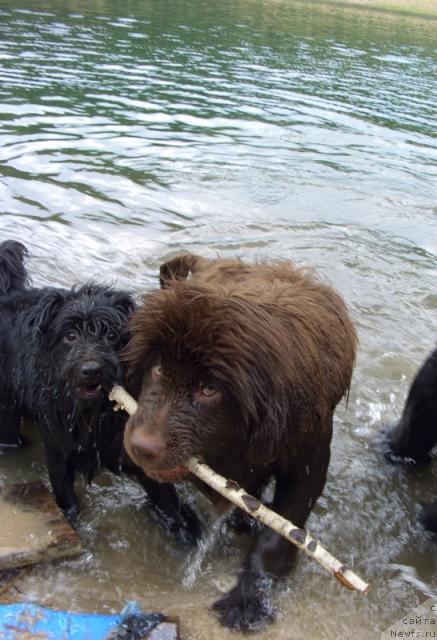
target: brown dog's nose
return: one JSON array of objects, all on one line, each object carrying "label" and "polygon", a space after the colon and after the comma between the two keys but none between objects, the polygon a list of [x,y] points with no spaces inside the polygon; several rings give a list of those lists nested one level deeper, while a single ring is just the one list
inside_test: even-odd
[{"label": "brown dog's nose", "polygon": [[129,438],[129,445],[135,455],[141,458],[148,458],[156,461],[164,456],[165,448],[165,443],[162,437],[157,434],[150,434],[138,429],[134,429]]}]

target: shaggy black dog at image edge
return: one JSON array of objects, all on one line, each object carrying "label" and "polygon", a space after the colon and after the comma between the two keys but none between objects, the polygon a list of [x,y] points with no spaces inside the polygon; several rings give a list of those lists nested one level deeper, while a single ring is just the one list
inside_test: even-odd
[{"label": "shaggy black dog at image edge", "polygon": [[[412,465],[422,466],[431,460],[429,454],[437,442],[437,347],[428,357],[417,373],[411,385],[400,421],[388,436],[388,444],[389,448],[386,452],[386,458],[393,463],[402,462]],[[437,499],[431,503],[423,506],[420,515],[420,520],[427,529],[437,533]]]},{"label": "shaggy black dog at image edge", "polygon": [[126,472],[136,477],[147,491],[148,498],[161,520],[188,543],[197,536],[198,520],[189,508],[180,505],[174,487],[169,484],[160,484],[149,478],[128,458],[123,447],[123,431],[127,415],[114,412],[106,394],[114,383],[121,383],[123,376],[119,355],[128,338],[127,321],[135,306],[130,293],[93,283],[69,290],[58,288],[32,288],[23,262],[28,252],[21,243],[11,240],[0,243],[0,442],[2,446],[19,446],[22,416],[33,418],[41,431],[50,480],[57,503],[67,514],[74,515],[78,506],[74,486],[75,472],[81,472],[89,482],[102,467],[115,473]]}]

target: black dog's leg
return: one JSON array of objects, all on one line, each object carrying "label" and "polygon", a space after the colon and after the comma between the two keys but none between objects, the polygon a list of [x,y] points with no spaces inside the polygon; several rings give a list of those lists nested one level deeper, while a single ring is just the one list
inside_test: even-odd
[{"label": "black dog's leg", "polygon": [[390,451],[386,456],[391,460],[396,460],[390,453],[399,458],[405,458],[417,462],[423,462],[429,459],[428,454],[437,442],[437,348],[428,358],[418,372],[411,386],[400,422],[394,430],[388,436]]},{"label": "black dog's leg", "polygon": [[183,544],[187,546],[194,546],[201,537],[202,529],[201,523],[196,513],[188,505],[181,502],[174,486],[170,484],[159,483],[146,476],[142,470],[131,463],[129,463],[123,470],[136,477],[147,493],[148,501],[158,520],[163,527],[170,532]]},{"label": "black dog's leg", "polygon": [[[149,505],[154,515],[161,525],[175,536],[179,541],[187,546],[194,546],[201,535],[202,527],[199,519],[194,511],[187,505],[180,502],[178,495],[174,486],[170,484],[159,483],[148,477],[141,468],[134,464],[125,451],[123,445],[123,432],[125,424],[125,418],[113,413],[112,417],[113,423],[111,429],[105,428],[104,437],[99,446],[102,464],[115,474],[124,473],[135,478],[145,490]],[[105,435],[112,434],[109,441]]]},{"label": "black dog's leg", "polygon": [[74,517],[78,511],[78,505],[76,496],[74,492],[74,465],[70,460],[65,460],[59,452],[51,450],[46,450],[46,458],[49,476],[56,502],[68,517]]},{"label": "black dog's leg", "polygon": [[[216,612],[222,624],[233,629],[245,632],[258,631],[267,623],[274,619],[274,610],[269,597],[272,589],[277,580],[288,573],[293,564],[297,548],[289,542],[269,528],[265,528],[257,536],[252,550],[242,570],[236,587],[213,604],[213,608]],[[306,455],[299,458],[299,467],[294,475],[278,476],[272,508],[299,527],[303,527],[310,512],[321,492],[325,483],[329,459],[329,446],[319,442],[319,450],[308,451]]]},{"label": "black dog's leg", "polygon": [[419,520],[421,521],[425,528],[437,534],[437,500],[427,505],[423,505],[419,516]]},{"label": "black dog's leg", "polygon": [[17,407],[0,404],[0,447],[19,447],[23,444],[22,439],[20,436],[21,420],[21,413]]}]

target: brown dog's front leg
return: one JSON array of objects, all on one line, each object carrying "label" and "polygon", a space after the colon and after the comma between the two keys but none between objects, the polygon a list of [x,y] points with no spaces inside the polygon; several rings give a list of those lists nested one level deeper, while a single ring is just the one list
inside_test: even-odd
[{"label": "brown dog's front leg", "polygon": [[[222,598],[215,602],[213,606],[222,624],[233,629],[246,632],[258,630],[274,619],[274,608],[270,598],[272,586],[290,571],[297,551],[296,547],[270,529],[265,529],[257,535],[252,549],[245,563],[236,586]],[[329,460],[329,445],[316,451],[312,450],[306,461],[301,458],[297,473],[277,477],[277,481],[273,509],[298,526],[303,527],[316,501],[324,487]]]}]

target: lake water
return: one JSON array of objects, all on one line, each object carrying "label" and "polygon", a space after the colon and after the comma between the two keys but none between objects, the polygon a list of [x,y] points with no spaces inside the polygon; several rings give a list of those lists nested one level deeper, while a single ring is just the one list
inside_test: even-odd
[{"label": "lake water", "polygon": [[[399,417],[411,378],[436,340],[437,195],[436,108],[437,20],[293,0],[222,0],[219,4],[197,0],[52,0],[0,0],[0,238],[19,238],[29,246],[35,284],[69,285],[95,278],[141,292],[156,285],[159,262],[179,250],[247,258],[287,258],[317,267],[345,297],[359,332],[360,349],[349,402],[337,410],[332,462],[327,486],[307,525],[329,550],[374,585],[366,598],[347,592],[303,555],[279,598],[278,622],[258,636],[263,639],[371,639],[426,598],[437,594],[437,542],[416,523],[417,502],[430,500],[436,493],[437,464],[417,474],[385,465],[377,440],[383,426]],[[85,550],[79,558],[36,568],[22,576],[12,597],[75,610],[117,612],[128,599],[138,599],[145,607],[180,616],[183,638],[213,640],[239,637],[219,627],[207,608],[232,581],[246,542],[220,535],[202,557],[182,551],[155,526],[143,505],[143,495],[131,482],[104,474],[99,483],[81,490],[83,509],[79,529]],[[40,442],[23,451],[0,453],[0,482],[46,476]]]}]

